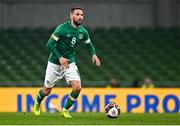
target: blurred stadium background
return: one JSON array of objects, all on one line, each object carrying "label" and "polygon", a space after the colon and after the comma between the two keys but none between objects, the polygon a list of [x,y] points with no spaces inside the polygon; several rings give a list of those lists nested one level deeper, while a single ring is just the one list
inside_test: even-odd
[{"label": "blurred stadium background", "polygon": [[[179,104],[180,96],[178,93],[180,85],[180,0],[77,0],[79,1],[71,0],[0,0],[0,88],[1,92],[8,93],[9,89],[3,87],[16,87],[11,90],[12,96],[17,95],[19,105],[11,110],[16,111],[22,111],[21,107],[21,93],[29,98],[29,102],[32,108],[32,98],[27,95],[29,90],[34,98],[37,91],[43,84],[47,61],[50,51],[47,49],[46,44],[52,32],[57,25],[65,21],[69,20],[69,11],[71,7],[80,6],[84,9],[85,17],[84,24],[89,31],[91,39],[95,46],[102,63],[100,69],[91,63],[91,58],[84,43],[77,50],[77,62],[81,75],[83,87],[100,87],[104,89],[109,85],[110,80],[114,79],[119,89],[109,90],[113,95],[114,90],[118,96],[118,92],[128,94],[140,92],[140,99],[147,95],[138,89],[137,90],[126,90],[123,92],[120,88],[129,88],[133,87],[133,83],[139,82],[137,87],[141,87],[145,78],[150,78],[153,82],[155,86],[163,89],[153,91],[147,89],[147,94],[157,94],[160,104],[167,105],[167,100],[171,99],[169,112],[180,112]],[[61,80],[55,87],[66,87],[65,80]],[[20,87],[39,87],[30,89],[24,94],[24,88],[17,89]],[[166,106],[162,109],[158,108],[161,112],[168,110]],[[103,94],[99,94],[100,97],[105,96],[108,92],[103,92]],[[63,95],[67,93],[63,88]],[[140,112],[145,108],[142,105]],[[30,105],[28,109],[23,111],[30,111]],[[92,99],[89,95],[94,95],[89,92],[88,96]],[[98,97],[94,97],[95,103]],[[110,98],[115,98],[115,96],[110,96]],[[163,88],[171,88],[172,90]],[[60,95],[62,93],[59,88]],[[4,107],[7,104],[3,103]],[[0,98],[4,100],[1,95]],[[96,91],[102,91],[100,89]],[[146,105],[146,103],[141,103]]]},{"label": "blurred stadium background", "polygon": [[84,24],[88,27],[90,34],[92,40],[97,49],[97,53],[102,61],[102,66],[99,70],[92,64],[90,62],[90,56],[86,48],[87,47],[79,47],[78,50],[77,60],[84,86],[106,86],[111,78],[117,79],[120,87],[130,87],[133,81],[137,79],[142,83],[145,77],[150,77],[155,82],[157,87],[179,87],[180,81],[180,49],[180,27],[180,5],[179,0],[102,0],[82,0],[78,1],[70,0],[4,0],[0,0],[0,48],[1,52],[0,57],[0,86],[38,86],[42,85],[47,61],[50,51],[47,49],[46,44],[52,32],[57,25],[69,19],[69,9],[74,6],[80,6],[84,8],[85,14],[85,19]]}]

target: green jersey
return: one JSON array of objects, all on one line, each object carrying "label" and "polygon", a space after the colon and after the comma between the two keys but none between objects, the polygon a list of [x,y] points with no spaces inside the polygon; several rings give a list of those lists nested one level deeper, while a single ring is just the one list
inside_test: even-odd
[{"label": "green jersey", "polygon": [[[67,58],[69,63],[75,62],[75,57],[76,53],[75,50],[78,45],[82,42],[87,43],[85,44],[90,45],[91,43],[91,46],[89,46],[89,49],[92,55],[96,54],[95,53],[95,50],[92,44],[90,38],[88,33],[86,29],[81,25],[76,28],[75,28],[71,25],[70,21],[68,21],[58,26],[52,34],[50,39],[54,39],[52,40],[54,41],[53,45],[54,50],[51,49],[51,53],[49,57],[49,61],[56,64],[59,64],[59,58],[62,57]],[[49,43],[50,40],[47,42]]]}]

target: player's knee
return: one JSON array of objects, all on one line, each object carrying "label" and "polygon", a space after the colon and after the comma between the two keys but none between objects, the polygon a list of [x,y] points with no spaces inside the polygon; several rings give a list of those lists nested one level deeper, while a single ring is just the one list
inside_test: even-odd
[{"label": "player's knee", "polygon": [[50,91],[46,91],[44,95],[47,96],[52,92]]},{"label": "player's knee", "polygon": [[76,92],[80,92],[81,90],[81,86],[79,85],[80,86],[76,86],[75,89]]},{"label": "player's knee", "polygon": [[53,88],[48,88],[44,87],[43,89],[43,93],[45,97],[46,96],[50,94],[51,93],[51,89]]}]

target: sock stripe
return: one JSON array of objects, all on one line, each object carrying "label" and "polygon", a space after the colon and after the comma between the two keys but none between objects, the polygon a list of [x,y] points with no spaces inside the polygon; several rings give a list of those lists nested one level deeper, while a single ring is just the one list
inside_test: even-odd
[{"label": "sock stripe", "polygon": [[68,99],[69,99],[74,102],[77,100],[74,98],[70,95],[68,97]]},{"label": "sock stripe", "polygon": [[68,110],[75,102],[76,101],[79,94],[79,92],[73,91],[72,91],[69,95],[64,107],[64,109]]},{"label": "sock stripe", "polygon": [[42,98],[38,92],[38,97],[41,99]]},{"label": "sock stripe", "polygon": [[45,97],[42,91],[42,89],[40,90],[39,91],[36,97],[35,102],[39,104],[41,104],[41,102],[44,98]]}]

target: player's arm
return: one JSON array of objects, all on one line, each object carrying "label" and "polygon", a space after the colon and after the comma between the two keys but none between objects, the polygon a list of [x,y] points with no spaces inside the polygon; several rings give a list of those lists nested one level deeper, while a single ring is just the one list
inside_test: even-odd
[{"label": "player's arm", "polygon": [[96,52],[94,46],[91,41],[89,37],[89,35],[87,31],[85,33],[85,38],[84,42],[85,42],[88,48],[88,49],[92,56],[92,61],[94,64],[95,62],[97,66],[100,66],[100,61],[96,54]]},{"label": "player's arm", "polygon": [[88,49],[92,56],[92,61],[94,64],[95,62],[97,66],[100,66],[100,61],[96,54],[95,48],[94,47],[92,43],[93,42],[91,42],[87,44]]},{"label": "player's arm", "polygon": [[91,55],[96,55],[96,52],[94,46],[90,40],[90,39],[86,40],[85,42]]},{"label": "player's arm", "polygon": [[64,66],[65,68],[69,68],[69,65],[67,61],[69,60],[63,57],[62,56],[59,52],[55,47],[54,44],[60,39],[56,36],[60,36],[60,34],[57,29],[56,29],[52,35],[51,36],[47,44],[47,46],[51,51],[59,60],[60,64]]},{"label": "player's arm", "polygon": [[[47,41],[47,46],[55,56],[59,59],[61,56],[61,55],[55,47],[54,45],[57,40],[58,42],[58,38],[53,34],[52,34],[48,42]],[[56,38],[56,39],[55,40],[55,38]]]}]

